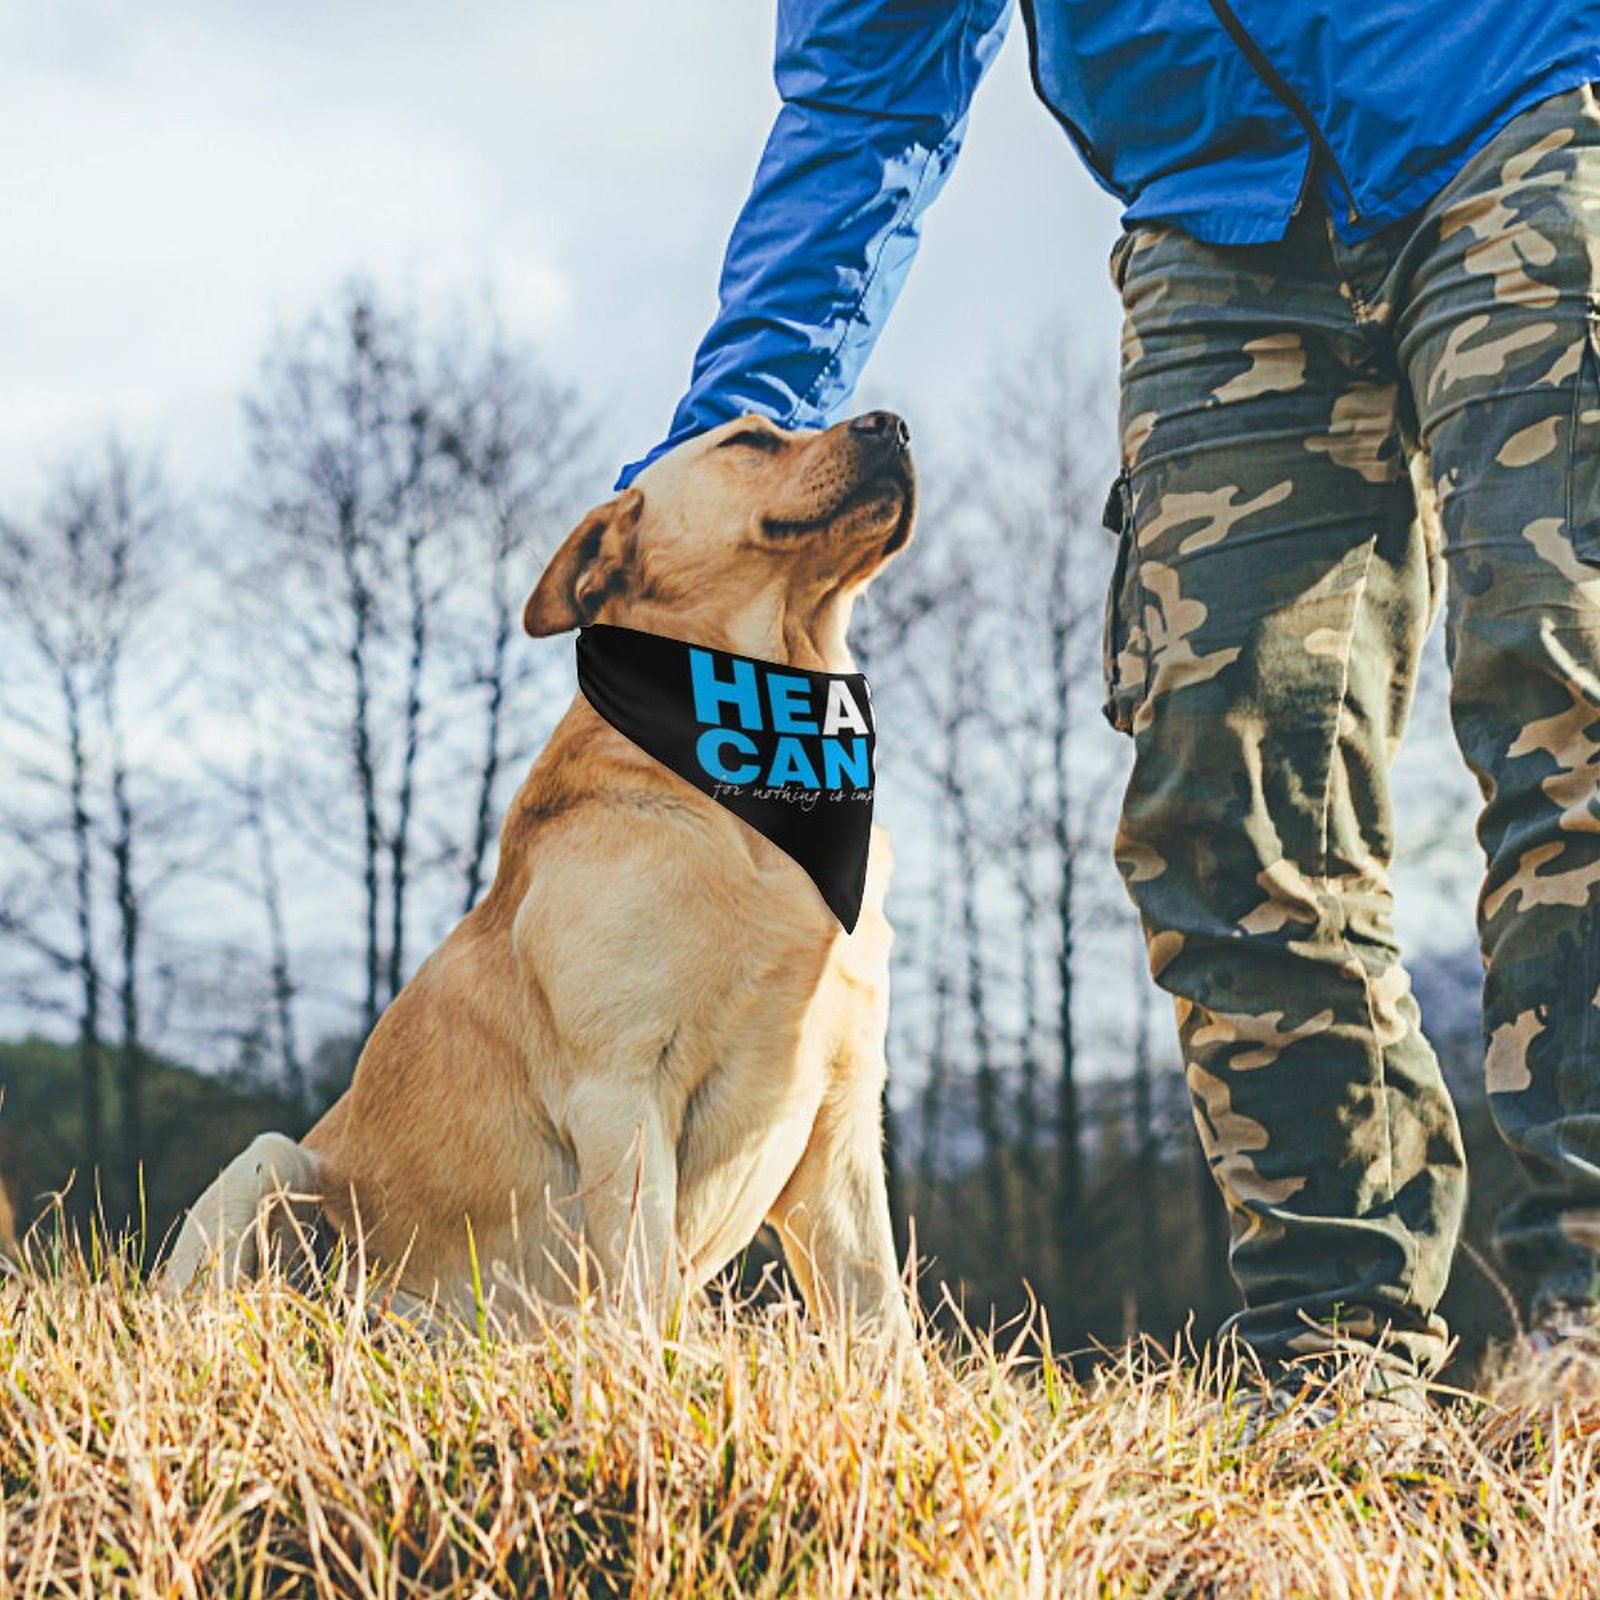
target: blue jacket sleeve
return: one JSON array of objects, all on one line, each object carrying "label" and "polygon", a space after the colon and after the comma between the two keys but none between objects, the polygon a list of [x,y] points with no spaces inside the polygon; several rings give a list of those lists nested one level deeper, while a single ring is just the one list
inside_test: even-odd
[{"label": "blue jacket sleeve", "polygon": [[666,440],[621,473],[619,489],[655,457],[686,438],[748,412],[761,413],[786,426],[827,426],[843,411],[903,283],[917,248],[922,215],[943,186],[959,150],[972,97],[1003,38],[1012,0],[779,0],[775,77],[782,104],[729,244],[721,275],[719,313],[696,354],[690,389],[677,408]]}]

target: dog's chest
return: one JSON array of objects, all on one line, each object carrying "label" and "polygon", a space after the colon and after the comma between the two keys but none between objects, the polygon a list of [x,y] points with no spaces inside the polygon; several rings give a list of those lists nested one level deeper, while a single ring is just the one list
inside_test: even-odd
[{"label": "dog's chest", "polygon": [[740,987],[699,1041],[702,1060],[682,1063],[687,1072],[677,1132],[679,1240],[699,1270],[707,1276],[752,1238],[800,1160],[828,1085],[830,1018],[828,963],[801,947],[752,961]]}]

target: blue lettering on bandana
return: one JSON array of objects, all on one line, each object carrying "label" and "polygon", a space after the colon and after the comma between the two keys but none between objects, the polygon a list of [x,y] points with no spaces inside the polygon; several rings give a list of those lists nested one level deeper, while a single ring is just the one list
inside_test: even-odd
[{"label": "blue lettering on bandana", "polygon": [[867,681],[860,675],[815,672],[612,625],[595,624],[581,630],[578,639],[578,687],[597,713],[632,742],[781,848],[807,872],[847,931],[855,927],[864,890],[874,788],[875,733]]},{"label": "blue lettering on bandana", "polygon": [[[815,705],[813,680],[747,659],[732,659],[730,677],[720,678],[711,652],[690,645],[689,656],[695,718],[708,729],[696,741],[696,756],[705,775],[720,783],[759,783],[768,788],[796,784],[808,790],[872,787],[867,739],[859,734],[848,741],[821,733],[820,718],[826,708]],[[767,771],[747,759],[735,768],[728,763],[730,749],[747,758],[756,755],[754,742],[729,733],[729,723],[746,732],[771,731],[779,736]],[[846,704],[831,709],[857,727],[866,723],[845,682],[835,678],[826,692],[830,703],[842,698]]]}]

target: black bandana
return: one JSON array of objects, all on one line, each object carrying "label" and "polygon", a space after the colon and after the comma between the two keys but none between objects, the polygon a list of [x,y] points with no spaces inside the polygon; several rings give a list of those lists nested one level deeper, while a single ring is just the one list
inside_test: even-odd
[{"label": "black bandana", "polygon": [[820,673],[701,647],[624,627],[596,624],[580,629],[577,642],[578,687],[598,714],[640,748],[729,810],[791,856],[807,872],[846,931],[854,931],[864,890],[872,813],[875,736],[869,692],[864,675]]}]

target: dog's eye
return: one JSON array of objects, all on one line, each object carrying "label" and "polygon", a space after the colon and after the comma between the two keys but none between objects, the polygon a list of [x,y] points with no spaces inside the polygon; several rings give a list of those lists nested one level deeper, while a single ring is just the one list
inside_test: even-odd
[{"label": "dog's eye", "polygon": [[718,448],[742,446],[768,452],[774,451],[780,448],[781,442],[780,436],[769,430],[757,428],[749,428],[734,434],[719,442]]}]

